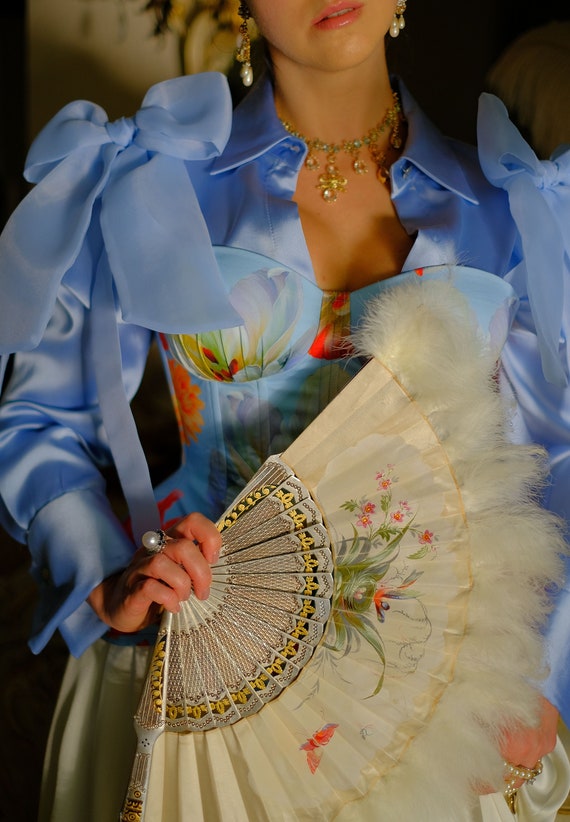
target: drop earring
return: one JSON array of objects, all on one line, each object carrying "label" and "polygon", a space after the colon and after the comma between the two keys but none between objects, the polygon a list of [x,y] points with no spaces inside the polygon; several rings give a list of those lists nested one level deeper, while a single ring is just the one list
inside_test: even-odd
[{"label": "drop earring", "polygon": [[251,44],[247,21],[252,16],[246,3],[242,1],[239,7],[238,13],[242,19],[240,24],[237,44],[236,59],[241,64],[240,75],[242,83],[245,87],[251,86],[253,81],[253,71],[251,63]]},{"label": "drop earring", "polygon": [[395,10],[393,19],[390,28],[390,34],[392,38],[398,37],[400,32],[405,26],[404,14],[406,10],[406,0],[398,0]]}]

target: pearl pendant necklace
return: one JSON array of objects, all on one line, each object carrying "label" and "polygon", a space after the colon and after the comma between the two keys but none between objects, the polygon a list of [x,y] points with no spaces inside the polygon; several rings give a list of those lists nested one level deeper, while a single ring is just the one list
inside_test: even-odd
[{"label": "pearl pendant necklace", "polygon": [[397,93],[393,91],[393,106],[387,110],[382,120],[362,137],[354,140],[346,140],[337,144],[325,142],[318,138],[308,138],[294,128],[290,122],[281,119],[282,126],[293,136],[301,140],[306,144],[308,151],[304,166],[311,171],[318,171],[321,167],[317,154],[320,152],[326,154],[326,162],[324,172],[320,174],[316,188],[320,191],[326,203],[336,203],[339,194],[344,193],[348,185],[348,180],[341,172],[338,166],[338,155],[342,152],[350,156],[352,171],[357,174],[367,173],[368,167],[360,155],[361,149],[366,148],[375,166],[377,179],[384,184],[389,183],[389,167],[385,150],[380,149],[378,143],[380,137],[386,130],[390,130],[389,145],[397,151],[402,145],[400,133],[401,107]]}]

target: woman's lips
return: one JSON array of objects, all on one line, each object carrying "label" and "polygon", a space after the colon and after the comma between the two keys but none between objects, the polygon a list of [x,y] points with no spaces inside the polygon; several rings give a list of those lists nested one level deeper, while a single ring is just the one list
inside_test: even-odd
[{"label": "woman's lips", "polygon": [[332,29],[344,26],[354,22],[360,15],[362,6],[358,3],[343,2],[333,4],[328,7],[314,20],[313,25],[320,29]]}]

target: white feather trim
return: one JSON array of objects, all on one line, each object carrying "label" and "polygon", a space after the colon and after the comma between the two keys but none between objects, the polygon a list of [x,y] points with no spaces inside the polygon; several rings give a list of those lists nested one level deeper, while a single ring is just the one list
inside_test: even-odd
[{"label": "white feather trim", "polygon": [[498,745],[503,729],[521,723],[534,724],[537,716],[537,693],[530,683],[544,674],[541,630],[551,605],[544,588],[561,580],[561,555],[567,551],[558,517],[541,508],[537,500],[546,474],[545,453],[539,447],[512,445],[508,440],[508,415],[495,381],[496,360],[482,339],[465,298],[450,283],[421,281],[391,288],[376,303],[355,341],[359,352],[374,356],[389,368],[412,399],[418,401],[448,453],[463,496],[472,544],[474,584],[469,607],[470,626],[458,657],[454,681],[449,685],[431,722],[414,741],[399,766],[377,784],[367,797],[344,808],[336,818],[341,821],[379,819],[383,822],[457,822],[468,818],[477,803],[477,783],[502,790],[503,765]]}]

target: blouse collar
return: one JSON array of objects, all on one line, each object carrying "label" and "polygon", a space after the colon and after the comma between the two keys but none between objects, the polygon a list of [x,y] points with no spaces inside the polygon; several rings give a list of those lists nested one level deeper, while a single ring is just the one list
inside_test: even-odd
[{"label": "blouse collar", "polygon": [[[449,142],[422,111],[402,81],[393,77],[393,83],[397,85],[404,113],[408,123],[408,137],[404,152],[394,167],[395,190],[399,193],[407,184],[405,169],[411,163],[431,179],[466,200],[476,204],[477,199],[466,178],[460,163]],[[257,159],[281,143],[295,141],[306,151],[305,143],[288,133],[280,122],[275,109],[272,86],[269,76],[261,77],[235,110],[230,136],[222,154],[212,161],[212,174],[219,174],[244,165]]]},{"label": "blouse collar", "polygon": [[453,142],[449,138],[445,137],[421,109],[402,81],[398,79],[397,83],[402,106],[408,125],[408,134],[403,153],[393,167],[393,192],[395,197],[408,185],[409,175],[405,172],[410,163],[435,182],[470,203],[478,204],[478,200],[466,177],[461,163],[452,147]]},{"label": "blouse collar", "polygon": [[213,160],[212,173],[217,174],[234,169],[257,159],[273,149],[277,145],[291,138],[280,122],[274,105],[272,84],[268,76],[264,75],[255,84],[235,109],[229,139],[222,154]]}]

